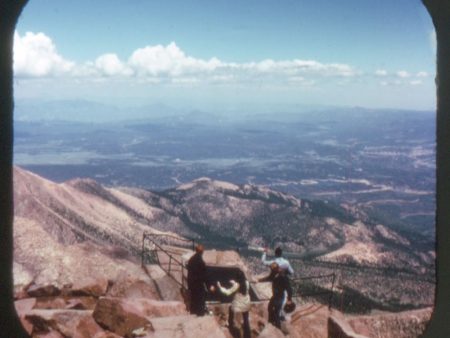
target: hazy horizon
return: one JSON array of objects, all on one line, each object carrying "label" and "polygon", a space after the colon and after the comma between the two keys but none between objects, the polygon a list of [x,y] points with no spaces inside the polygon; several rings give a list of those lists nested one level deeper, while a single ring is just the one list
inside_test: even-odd
[{"label": "hazy horizon", "polygon": [[281,6],[269,1],[230,2],[226,1],[181,1],[125,3],[120,1],[106,1],[66,3],[49,0],[32,0],[25,8],[17,24],[14,42],[14,87],[16,100],[32,99],[47,100],[85,100],[116,106],[163,104],[179,109],[228,112],[238,114],[244,111],[294,111],[306,106],[365,107],[371,109],[435,110],[435,34],[431,19],[420,1],[384,1],[373,3],[353,0],[340,3],[325,1],[287,1]]}]

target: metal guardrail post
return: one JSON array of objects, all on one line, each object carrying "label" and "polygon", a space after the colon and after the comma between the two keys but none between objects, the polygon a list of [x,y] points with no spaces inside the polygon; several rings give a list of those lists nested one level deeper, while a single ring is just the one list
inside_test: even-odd
[{"label": "metal guardrail post", "polygon": [[[186,289],[185,285],[186,281],[184,274],[185,272],[185,268],[183,263],[172,256],[169,251],[163,248],[161,244],[156,241],[156,238],[163,238],[165,237],[170,238],[174,238],[181,241],[195,243],[193,239],[188,239],[188,240],[174,236],[168,235],[153,234],[145,233],[143,234],[142,255],[142,262],[144,262],[145,252],[146,254],[145,238],[152,243],[155,249],[153,251],[155,252],[157,263],[162,269],[164,271],[177,282],[177,284],[181,285],[182,289]],[[172,263],[176,265],[181,267],[181,275],[182,273],[181,281],[177,280],[172,274]],[[163,266],[158,254],[157,251],[160,251],[167,255],[169,258],[168,268]]]},{"label": "metal guardrail post", "polygon": [[330,310],[331,306],[334,293],[333,290],[334,292],[334,285],[336,277],[336,275],[334,272],[332,275],[332,281],[331,290],[328,302],[328,307]]},{"label": "metal guardrail post", "polygon": [[145,247],[145,241],[146,235],[144,232],[142,239],[141,257],[141,267],[144,267],[144,263]]}]

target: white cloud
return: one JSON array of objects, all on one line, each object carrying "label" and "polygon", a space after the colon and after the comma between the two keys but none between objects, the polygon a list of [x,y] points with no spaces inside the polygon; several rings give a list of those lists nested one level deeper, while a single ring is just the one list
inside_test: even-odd
[{"label": "white cloud", "polygon": [[385,76],[389,73],[387,71],[383,69],[380,69],[375,71],[375,75],[380,76]]},{"label": "white cloud", "polygon": [[418,85],[422,84],[422,81],[420,80],[414,80],[410,81],[410,84],[413,85]]},{"label": "white cloud", "polygon": [[60,55],[58,53],[55,46],[50,38],[43,33],[37,33],[27,32],[22,38],[17,31],[14,35],[14,47],[13,51],[14,59],[14,72],[17,77],[47,77],[56,76],[69,73],[73,69],[75,65],[73,62],[66,60]]},{"label": "white cloud", "polygon": [[201,82],[224,83],[228,80],[232,82],[241,81],[259,81],[264,77],[273,81],[290,81],[289,79],[298,79],[306,77],[305,81],[314,81],[321,77],[352,77],[359,74],[350,65],[337,63],[324,64],[314,60],[304,60],[298,59],[277,61],[270,59],[254,62],[239,63],[231,62],[224,62],[214,57],[207,60],[193,57],[188,55],[173,42],[165,46],[161,45],[149,46],[136,49],[127,60],[123,61],[114,53],[103,54],[94,60],[79,64],[68,61],[59,55],[51,39],[43,33],[27,32],[23,38],[16,31],[14,48],[15,54],[15,76],[42,77],[61,75],[92,80],[97,77],[138,78],[150,83],[170,82],[175,83],[196,83]]},{"label": "white cloud", "polygon": [[407,71],[401,70],[402,71],[399,71],[395,74],[399,77],[402,78],[406,78],[410,77],[410,75]]},{"label": "white cloud", "polygon": [[236,67],[239,69],[246,70],[263,74],[281,74],[293,76],[302,74],[304,75],[311,74],[309,75],[326,76],[350,77],[358,74],[350,65],[334,63],[325,64],[312,60],[302,60],[298,59],[290,60],[276,61],[269,59],[267,59],[256,63],[245,63]]},{"label": "white cloud", "polygon": [[160,45],[143,47],[134,51],[128,61],[129,66],[132,67],[136,74],[140,76],[171,76],[175,77],[190,74],[211,72],[222,66],[222,62],[216,58],[212,58],[208,61],[187,56],[173,41],[169,45],[165,46]]},{"label": "white cloud", "polygon": [[421,71],[417,73],[416,76],[419,77],[428,77],[429,75],[428,73],[424,71]]},{"label": "white cloud", "polygon": [[125,75],[125,76],[132,75],[133,71],[126,65],[122,63],[116,54],[104,54],[96,59],[95,64],[96,69],[100,71],[104,75],[108,76]]}]

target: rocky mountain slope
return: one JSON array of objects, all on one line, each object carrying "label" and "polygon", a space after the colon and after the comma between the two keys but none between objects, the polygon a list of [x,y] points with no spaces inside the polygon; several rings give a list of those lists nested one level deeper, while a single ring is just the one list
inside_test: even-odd
[{"label": "rocky mountain slope", "polygon": [[264,246],[272,247],[280,245],[288,251],[311,257],[316,256],[328,261],[367,264],[374,266],[420,269],[431,266],[434,261],[434,252],[415,247],[409,238],[381,224],[372,223],[368,220],[362,221],[346,209],[319,201],[300,200],[294,197],[262,187],[246,185],[240,186],[207,178],[201,178],[173,189],[159,192],[127,188],[115,188],[105,187],[90,179],[75,179],[58,185],[23,169],[14,168],[15,213],[16,222],[37,223],[60,244],[65,245],[89,241],[99,244],[107,244],[122,248],[139,257],[143,231],[167,232],[200,240],[216,246],[231,247]]},{"label": "rocky mountain slope", "polygon": [[[105,187],[90,179],[78,179],[59,184],[52,182],[20,168],[14,168],[15,215],[14,226],[14,277],[16,306],[24,326],[33,337],[174,337],[182,332],[183,337],[201,337],[205,334],[217,337],[229,337],[226,322],[227,305],[214,308],[215,316],[204,318],[190,317],[185,309],[178,285],[156,265],[149,265],[147,273],[140,267],[139,257],[143,232],[165,233],[177,236],[195,237],[202,241],[223,246],[272,245],[282,244],[286,248],[299,254],[311,253],[323,262],[349,261],[376,265],[426,267],[434,253],[423,251],[414,252],[409,239],[382,225],[359,220],[344,209],[321,202],[302,200],[261,187],[235,185],[203,178],[167,191],[153,192],[138,189]],[[300,303],[298,309],[284,329],[290,337],[326,337],[332,312],[320,304]],[[344,321],[351,324],[348,331],[376,333],[378,323],[389,321],[390,328],[387,337],[400,337],[398,328],[409,328],[409,333],[422,330],[431,310],[427,309],[418,321],[415,314],[407,314],[378,317],[367,316],[359,318],[353,315]],[[285,336],[267,323],[266,303],[259,303],[252,308],[252,337],[280,337]],[[206,251],[205,258],[215,264],[244,264],[235,252]],[[253,269],[249,266],[243,268],[251,276]],[[412,319],[416,320],[414,326],[408,324]]]}]

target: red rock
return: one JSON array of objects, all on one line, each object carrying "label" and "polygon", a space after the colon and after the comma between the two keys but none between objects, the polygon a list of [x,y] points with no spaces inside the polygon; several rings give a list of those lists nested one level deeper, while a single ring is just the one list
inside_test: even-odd
[{"label": "red rock", "polygon": [[80,320],[78,324],[72,337],[75,338],[90,338],[94,337],[97,333],[100,333],[104,332],[103,330],[95,321],[90,315],[89,317],[85,317]]},{"label": "red rock", "polygon": [[111,332],[103,331],[104,332],[100,332],[94,335],[92,338],[124,338]]},{"label": "red rock", "polygon": [[61,290],[56,286],[52,284],[45,285],[41,285],[31,284],[26,291],[29,296],[32,297],[46,297],[57,296],[61,294]]},{"label": "red rock", "polygon": [[64,298],[62,297],[39,297],[41,298],[37,298],[37,300],[35,308],[38,309],[62,309],[66,308],[66,302]]},{"label": "red rock", "polygon": [[108,287],[108,280],[105,278],[99,278],[101,277],[93,278],[88,277],[86,278],[82,278],[78,280],[73,284],[71,288],[67,295],[100,297],[105,295]]},{"label": "red rock", "polygon": [[76,298],[70,298],[66,300],[66,304],[65,308],[67,309],[86,310],[94,310],[97,301],[98,300],[92,297],[78,297]]},{"label": "red rock", "polygon": [[76,331],[80,323],[85,321],[92,317],[92,311],[68,310],[54,310],[34,309],[25,315],[25,319],[29,321],[33,326],[33,334],[44,334],[53,331],[57,331],[66,337],[72,337]]},{"label": "red rock", "polygon": [[143,313],[131,305],[118,298],[100,298],[95,308],[93,315],[94,319],[100,326],[121,336],[130,335],[133,330],[142,327],[148,326],[150,325],[149,321]]}]

